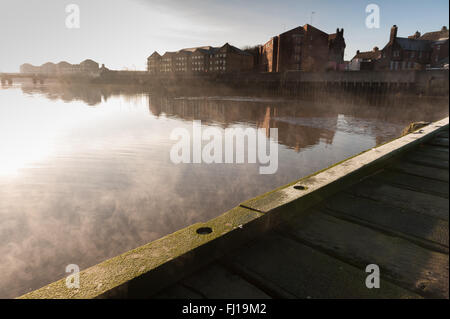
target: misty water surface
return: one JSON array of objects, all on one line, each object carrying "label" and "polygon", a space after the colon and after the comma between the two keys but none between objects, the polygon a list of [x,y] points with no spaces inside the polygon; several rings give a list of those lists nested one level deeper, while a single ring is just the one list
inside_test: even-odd
[{"label": "misty water surface", "polygon": [[[366,106],[349,101],[317,105],[311,102],[287,101],[279,98],[223,97],[160,97],[130,89],[37,86],[17,86],[0,88],[0,256],[0,297],[15,297],[64,277],[67,264],[77,264],[83,269],[194,223],[210,220],[245,200],[297,179],[397,136],[409,122],[417,120],[435,120],[448,114],[446,104],[418,102],[401,105]],[[193,120],[201,120],[204,126],[253,128],[274,127],[279,129],[279,168],[275,175],[259,175],[259,164],[173,164],[168,154],[175,142],[169,139],[172,129],[181,127],[191,130]]]}]

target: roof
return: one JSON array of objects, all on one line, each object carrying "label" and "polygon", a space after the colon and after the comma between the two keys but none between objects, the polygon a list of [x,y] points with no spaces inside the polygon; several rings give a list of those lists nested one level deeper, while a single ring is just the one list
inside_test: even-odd
[{"label": "roof", "polygon": [[358,59],[371,60],[375,60],[381,58],[381,52],[380,50],[376,51],[372,50],[372,51],[361,52],[357,53],[353,59],[351,60]]},{"label": "roof", "polygon": [[152,53],[152,56],[151,54],[149,58],[154,57],[161,57],[161,55],[156,51]]},{"label": "roof", "polygon": [[225,47],[229,47],[230,51],[234,52],[239,54],[252,56],[253,55],[240,49],[227,43],[221,48]]},{"label": "roof", "polygon": [[202,46],[202,47],[184,48],[177,52],[192,52],[192,53],[196,51],[204,52],[207,51],[209,52],[216,49],[219,49],[211,46]]},{"label": "roof", "polygon": [[171,56],[175,54],[177,52],[170,52],[169,51],[165,52],[162,56],[163,57],[167,56]]},{"label": "roof", "polygon": [[333,40],[336,39],[337,35],[337,33],[332,33],[334,34],[329,34],[329,40]]},{"label": "roof", "polygon": [[87,59],[85,60],[79,64],[98,64],[98,63],[90,59]]},{"label": "roof", "polygon": [[280,36],[288,34],[294,31],[305,31],[304,27],[299,26],[299,27],[294,28],[284,32],[280,34]]},{"label": "roof", "polygon": [[327,35],[329,34],[309,24],[305,24],[303,27],[304,30],[307,31],[310,29],[313,29],[319,32],[320,32],[325,35]]},{"label": "roof", "polygon": [[328,35],[327,33],[321,30],[320,30],[309,24],[305,24],[304,26],[300,26],[284,32],[279,35],[284,35],[294,31],[309,31],[307,30],[313,29],[323,34],[324,35]]},{"label": "roof", "polygon": [[449,38],[449,30],[446,28],[444,28],[439,31],[431,32],[426,33],[419,38],[421,40],[426,40],[435,41]]},{"label": "roof", "polygon": [[182,53],[191,54],[195,52],[201,52],[205,54],[213,54],[221,49],[225,47],[228,47],[230,51],[240,54],[249,56],[253,56],[251,54],[240,49],[227,43],[221,47],[203,46],[202,47],[186,48],[180,49],[179,51],[173,52],[165,52],[163,56],[169,56],[174,55],[178,53]]},{"label": "roof", "polygon": [[411,51],[431,51],[431,45],[430,41],[423,40],[421,39],[417,39],[403,38],[397,37],[395,40],[398,45],[404,50]]}]

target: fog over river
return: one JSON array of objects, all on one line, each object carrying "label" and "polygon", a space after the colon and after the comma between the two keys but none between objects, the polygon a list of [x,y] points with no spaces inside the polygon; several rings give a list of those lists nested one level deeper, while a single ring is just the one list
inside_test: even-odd
[{"label": "fog over river", "polygon": [[[0,256],[0,298],[15,297],[64,277],[66,265],[77,264],[83,269],[197,222],[208,221],[246,200],[283,185],[394,138],[412,121],[436,120],[448,115],[448,101],[428,101],[422,98],[394,105],[374,106],[347,101],[316,104],[310,101],[296,101],[273,98],[226,96],[188,96],[164,97],[137,90],[102,87],[31,86],[19,85],[0,88]],[[170,150],[176,142],[170,139],[171,132],[178,127],[191,131],[194,119],[202,121],[203,128],[278,128],[278,171],[272,175],[259,175],[259,164],[173,164],[170,159]]]}]

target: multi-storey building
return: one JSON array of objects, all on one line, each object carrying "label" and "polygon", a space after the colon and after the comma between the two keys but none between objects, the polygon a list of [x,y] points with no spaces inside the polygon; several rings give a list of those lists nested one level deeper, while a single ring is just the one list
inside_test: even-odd
[{"label": "multi-storey building", "polygon": [[175,53],[173,52],[166,52],[165,54],[161,56],[161,60],[159,70],[160,73],[170,73],[174,72],[174,63],[173,59],[175,55]]},{"label": "multi-storey building", "polygon": [[23,73],[46,74],[49,75],[64,75],[81,73],[82,74],[95,74],[100,71],[98,63],[90,59],[84,61],[79,64],[71,64],[65,61],[60,62],[57,64],[51,63],[53,62],[48,62],[40,66],[34,66],[28,63],[24,64],[20,67],[20,72]]},{"label": "multi-storey building", "polygon": [[147,60],[147,68],[148,72],[155,74],[160,72],[161,64],[161,59],[162,59],[161,55],[157,52],[155,51]]},{"label": "multi-storey building", "polygon": [[209,55],[211,51],[212,47],[205,47],[201,48],[197,48],[192,51],[191,60],[191,71],[194,73],[203,73],[209,71],[208,68]]},{"label": "multi-storey building", "polygon": [[80,63],[79,68],[80,66],[80,71],[83,73],[97,73],[99,70],[99,64],[93,60],[87,59]]},{"label": "multi-storey building", "polygon": [[253,56],[227,43],[221,47],[213,47],[209,46],[183,49],[176,52],[167,52],[161,56],[155,51],[148,59],[148,72],[155,74],[182,73],[202,73],[215,72],[219,73],[247,71],[253,68]]},{"label": "multi-storey building", "polygon": [[20,73],[29,74],[35,74],[40,72],[40,71],[39,67],[31,65],[32,64],[27,63],[20,65]]},{"label": "multi-storey building", "polygon": [[431,67],[438,68],[442,67],[446,65],[448,66],[449,60],[449,29],[444,25],[440,31],[426,33],[418,38],[422,40],[431,41],[432,52],[431,57],[429,63]]},{"label": "multi-storey building", "polygon": [[380,59],[382,55],[382,51],[377,47],[374,47],[372,51],[370,51],[362,52],[358,50],[353,58],[348,65],[348,70],[352,71],[369,70],[374,70],[376,62]]},{"label": "multi-storey building", "polygon": [[266,72],[281,72],[297,70],[298,71],[323,71],[329,69],[339,69],[344,63],[344,53],[346,45],[343,35],[344,29],[337,29],[336,33],[332,34],[328,34],[308,24],[295,28],[272,38],[264,45],[260,47],[257,60],[258,62],[257,69]]},{"label": "multi-storey building", "polygon": [[420,70],[429,67],[441,67],[446,62],[448,65],[448,47],[449,33],[446,27],[443,27],[441,31],[425,33],[423,36],[418,32],[407,38],[397,36],[398,28],[395,24],[391,29],[389,43],[383,48],[381,58],[377,60],[375,67],[378,70],[390,70],[394,71],[401,70]]}]

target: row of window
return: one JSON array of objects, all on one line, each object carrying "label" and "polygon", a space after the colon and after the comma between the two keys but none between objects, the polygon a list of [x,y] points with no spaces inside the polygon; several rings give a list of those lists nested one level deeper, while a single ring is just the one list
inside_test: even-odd
[{"label": "row of window", "polygon": [[[412,51],[410,52],[405,52],[405,57],[406,59],[409,55],[410,58],[415,58],[416,56],[416,51]],[[421,58],[423,57],[428,58],[429,53],[425,52],[419,51],[417,56],[419,57],[417,58]],[[393,50],[393,57],[400,57],[400,52],[399,50],[395,50],[394,52]],[[385,58],[385,55],[384,56]]]},{"label": "row of window", "polygon": [[[222,55],[220,59],[214,59],[215,63],[218,64],[226,64],[226,55]],[[168,66],[172,64],[172,59],[168,58],[164,59],[162,59],[161,65],[164,66]],[[175,58],[176,61],[183,61],[174,63],[175,65],[179,65],[180,63],[184,64],[188,63],[186,57]],[[149,61],[148,65],[152,65],[150,66],[161,64],[156,61]],[[204,63],[204,61],[191,61],[191,63],[195,65]],[[213,64],[213,60],[210,60],[210,64]]]},{"label": "row of window", "polygon": [[217,66],[215,67],[210,67],[209,70],[211,71],[215,71],[213,70],[217,71],[221,70],[224,71],[226,70],[226,66]]},{"label": "row of window", "polygon": [[221,53],[223,54],[212,54],[211,53],[210,58],[226,58],[227,54],[225,53]]},{"label": "row of window", "polygon": [[409,69],[413,69],[415,68],[415,64],[414,62],[410,62],[402,61],[404,62],[396,61],[391,61],[390,64],[390,70],[396,70],[402,69],[404,70]]},{"label": "row of window", "polygon": [[[226,64],[226,60],[216,60],[215,62],[216,66],[217,64],[221,64],[225,65]],[[214,64],[213,63],[213,61],[210,61],[210,65]]]},{"label": "row of window", "polygon": [[[183,61],[188,60],[188,57],[174,57],[176,58],[169,57],[168,57],[160,59],[164,62],[169,62],[173,60],[174,59],[179,61]],[[212,54],[208,56],[211,58],[226,58],[228,54],[224,53],[219,53],[221,54]],[[201,60],[205,58],[205,56],[192,56],[191,59],[194,60]],[[150,62],[158,62],[157,58],[150,58]]]},{"label": "row of window", "polygon": [[[211,67],[210,66],[209,71],[225,71],[227,70],[226,66],[217,66],[215,67]],[[169,68],[161,68],[159,71],[162,73],[171,73],[173,69]],[[186,68],[175,68],[175,72],[186,72],[189,70]],[[203,67],[197,67],[199,68],[194,68],[191,70],[197,72],[200,71],[205,71],[205,68]],[[155,71],[157,70],[152,70]]]}]

